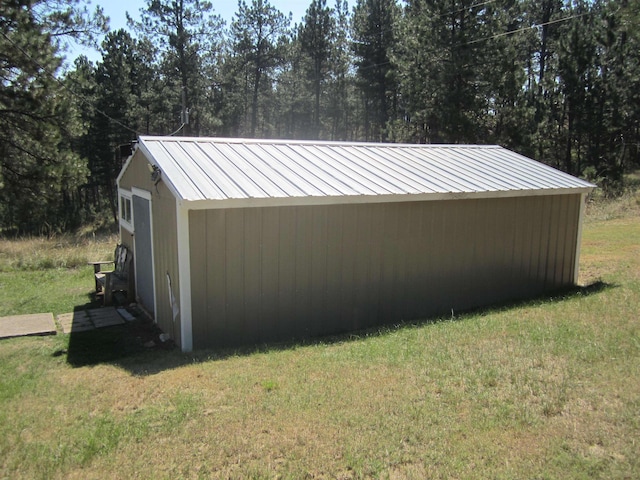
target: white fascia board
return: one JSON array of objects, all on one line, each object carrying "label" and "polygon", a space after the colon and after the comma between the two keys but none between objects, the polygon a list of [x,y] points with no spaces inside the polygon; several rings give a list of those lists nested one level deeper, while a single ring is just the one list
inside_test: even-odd
[{"label": "white fascia board", "polygon": [[593,190],[593,187],[582,187],[578,188],[561,188],[470,192],[458,192],[410,194],[370,195],[313,196],[300,197],[243,198],[237,199],[202,200],[182,200],[178,202],[185,208],[192,210],[264,207],[299,206],[358,204],[389,203],[450,200],[524,197],[556,195],[578,194],[585,195]]},{"label": "white fascia board", "polygon": [[[136,151],[139,149],[144,156],[146,161],[151,165],[157,165],[152,154],[147,148],[142,140],[143,137],[140,137]],[[181,200],[182,198],[181,194],[178,191],[175,186],[167,176],[163,174],[160,181],[166,185],[168,189],[171,193],[176,199]],[[162,166],[158,165],[158,166],[162,171]],[[124,173],[124,167],[123,170]]]}]

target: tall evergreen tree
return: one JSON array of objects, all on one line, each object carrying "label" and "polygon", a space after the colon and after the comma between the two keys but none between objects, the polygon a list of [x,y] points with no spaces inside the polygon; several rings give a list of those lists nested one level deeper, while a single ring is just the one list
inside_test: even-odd
[{"label": "tall evergreen tree", "polygon": [[[302,49],[298,33],[292,40],[284,43],[283,56],[284,63],[279,67],[275,84],[274,135],[279,137],[296,139],[307,138],[318,138],[318,134],[313,121],[313,89],[309,87],[306,75],[309,70],[309,62]],[[300,26],[296,24],[295,30],[299,31]]]},{"label": "tall evergreen tree", "polygon": [[299,35],[302,51],[309,60],[309,78],[311,79],[314,98],[313,115],[313,138],[319,138],[321,134],[321,123],[320,119],[321,97],[324,84],[329,73],[328,68],[331,55],[331,48],[334,35],[334,24],[330,9],[326,5],[326,0],[312,0],[304,18],[304,22],[299,31]]},{"label": "tall evergreen tree", "polygon": [[391,55],[396,43],[396,39],[394,27],[400,13],[396,0],[358,0],[355,7],[353,18],[353,46],[356,57],[356,67],[365,106],[365,136],[367,140],[387,140],[387,123],[394,115],[397,97],[397,83],[394,69],[391,62]]},{"label": "tall evergreen tree", "polygon": [[[53,230],[72,225],[77,219],[70,214],[68,193],[84,182],[87,172],[85,164],[80,157],[71,150],[73,139],[82,132],[71,94],[57,76],[61,62],[53,36],[61,36],[66,30],[56,28],[68,20],[66,14],[58,18],[47,2],[13,0],[3,3],[0,18],[0,139],[0,229],[4,231],[35,232]],[[70,26],[77,25],[71,20]]]},{"label": "tall evergreen tree", "polygon": [[184,135],[199,135],[201,128],[210,129],[210,125],[201,125],[200,104],[204,102],[204,87],[203,68],[201,52],[213,50],[211,43],[218,42],[223,24],[219,17],[213,15],[211,2],[198,0],[148,0],[147,6],[141,10],[141,22],[135,22],[129,19],[129,23],[158,46],[162,54],[161,65],[165,86],[161,94],[166,98],[170,98],[172,103],[171,113],[175,123],[164,126],[169,130],[179,124]]},{"label": "tall evergreen tree", "polygon": [[575,174],[580,174],[582,158],[586,150],[590,118],[590,114],[594,106],[592,93],[597,73],[594,69],[597,64],[597,53],[594,32],[594,17],[590,7],[585,0],[577,0],[567,14],[574,16],[586,15],[579,21],[568,22],[562,26],[557,48],[558,61],[557,68],[557,79],[559,91],[563,99],[561,123],[558,127],[559,140],[564,146],[563,152],[557,152],[562,155],[558,160],[561,166],[565,171]]},{"label": "tall evergreen tree", "polygon": [[94,148],[88,154],[91,177],[97,197],[101,204],[108,206],[114,219],[117,215],[117,200],[115,194],[115,181],[122,165],[122,160],[118,152],[118,146],[130,143],[135,140],[138,132],[144,132],[145,117],[143,92],[149,89],[150,74],[138,51],[138,43],[126,30],[120,29],[107,35],[102,44],[102,61],[97,64],[94,75],[96,87],[94,119],[89,128],[88,136],[93,140]]},{"label": "tall evergreen tree", "polygon": [[335,27],[333,41],[331,47],[329,88],[328,86],[328,116],[331,122],[330,139],[335,140],[345,140],[355,138],[352,130],[354,123],[354,96],[354,78],[352,66],[353,62],[350,44],[350,31],[351,18],[348,4],[346,0],[337,0],[332,11]]},{"label": "tall evergreen tree", "polygon": [[483,35],[477,42],[482,49],[490,54],[483,57],[482,62],[476,69],[476,80],[479,86],[478,93],[483,97],[484,111],[477,120],[487,136],[479,140],[499,144],[527,155],[532,155],[531,144],[534,128],[534,112],[527,100],[524,88],[526,81],[526,67],[529,60],[528,53],[531,33],[524,19],[523,2],[516,0],[501,0],[487,4],[483,17],[484,28]]},{"label": "tall evergreen tree", "polygon": [[535,126],[532,142],[535,146],[533,154],[537,159],[558,166],[563,144],[558,139],[556,126],[560,123],[562,112],[560,108],[562,103],[556,80],[558,43],[561,36],[561,19],[564,14],[562,0],[524,0],[525,23],[532,28],[528,47],[527,78],[525,89],[529,103],[535,112],[534,122]]},{"label": "tall evergreen tree", "polygon": [[444,1],[426,0],[407,2],[403,32],[403,42],[399,51],[400,72],[404,105],[413,125],[414,136],[418,141],[439,142],[475,142],[486,137],[488,133],[482,117],[488,112],[488,85],[480,74],[489,62],[489,54],[484,41],[494,33],[495,23],[489,2],[475,2],[471,0],[454,0]]},{"label": "tall evergreen tree", "polygon": [[77,120],[81,125],[82,133],[71,140],[71,147],[74,153],[85,159],[88,170],[88,175],[84,184],[79,185],[77,189],[67,189],[67,194],[74,195],[72,210],[76,212],[84,223],[94,222],[103,213],[108,214],[109,210],[107,203],[102,202],[102,192],[94,180],[93,175],[94,168],[93,159],[98,148],[101,132],[95,132],[97,92],[95,77],[95,65],[82,55],[74,60],[73,70],[68,71],[63,78],[65,86],[74,92],[72,100],[78,115]]},{"label": "tall evergreen tree", "polygon": [[[262,92],[272,93],[272,82],[275,69],[284,63],[284,47],[289,30],[290,18],[286,17],[266,0],[253,0],[249,6],[244,0],[240,0],[238,4],[238,11],[231,25],[230,38],[231,47],[230,66],[245,89],[245,104],[250,112],[250,118],[249,125],[246,131],[251,137],[255,137],[257,131]],[[262,127],[262,133],[267,133],[268,129]],[[263,117],[269,112],[263,109]]]},{"label": "tall evergreen tree", "polygon": [[582,123],[589,132],[587,169],[590,175],[602,185],[607,194],[616,195],[624,190],[624,172],[640,164],[640,71],[640,34],[637,27],[640,16],[640,0],[613,0],[608,2],[596,2],[591,6],[597,56],[596,64],[591,67],[590,83],[594,86],[588,93],[593,102],[588,111],[589,115]]}]

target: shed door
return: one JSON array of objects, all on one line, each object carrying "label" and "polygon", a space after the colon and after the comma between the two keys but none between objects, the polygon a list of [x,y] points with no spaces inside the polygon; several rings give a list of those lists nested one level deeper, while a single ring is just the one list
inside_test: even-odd
[{"label": "shed door", "polygon": [[139,301],[149,313],[154,313],[153,259],[152,244],[151,221],[151,204],[148,199],[138,196],[134,193],[132,196],[134,228],[134,253],[136,288],[136,293]]}]

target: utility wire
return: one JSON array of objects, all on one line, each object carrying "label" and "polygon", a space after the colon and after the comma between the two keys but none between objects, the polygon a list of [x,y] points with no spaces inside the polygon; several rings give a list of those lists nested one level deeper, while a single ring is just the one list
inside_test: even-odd
[{"label": "utility wire", "polygon": [[[455,14],[459,13],[464,12],[473,8],[495,3],[498,0],[488,0],[483,2],[471,5],[467,7],[435,15],[430,16],[430,18],[437,18],[444,17]],[[381,30],[377,33],[384,33],[382,34],[390,33],[394,31],[395,25],[392,25],[392,27],[387,29]],[[355,40],[351,40],[355,43],[362,43],[364,42],[359,42]]]},{"label": "utility wire", "polygon": [[173,136],[177,134],[179,132],[184,128],[186,124],[184,123],[182,123],[180,127],[175,131],[172,133],[166,136]]},{"label": "utility wire", "polygon": [[[538,24],[526,26],[519,29],[500,33],[488,37],[464,42],[452,45],[451,47],[455,48],[480,43],[526,31],[539,28],[545,26],[563,22],[582,17],[591,14],[591,12],[585,12],[583,13],[561,18]],[[392,63],[391,61],[388,61],[375,64],[359,68],[360,71],[369,69],[388,65]],[[430,51],[433,52],[439,50],[434,48]]]},{"label": "utility wire", "polygon": [[141,133],[112,117],[105,112],[95,107],[95,105],[88,100],[85,96],[74,91],[60,79],[53,74],[50,70],[41,64],[19,45],[14,42],[5,32],[0,32],[4,38],[8,41],[26,57],[30,61],[55,81],[65,90],[69,93],[78,98],[84,103],[95,109],[96,112],[102,115],[109,120],[130,131],[137,135],[141,135]]},{"label": "utility wire", "polygon": [[493,35],[493,36],[481,39],[473,40],[469,41],[460,45],[461,46],[479,43],[490,40],[533,29],[537,29],[541,27],[550,25],[582,17],[590,14],[592,12],[585,12],[583,13],[574,15],[553,20],[539,24],[523,27],[517,30],[509,31]]},{"label": "utility wire", "polygon": [[[109,120],[130,131],[136,134],[138,136],[143,134],[112,117],[105,112],[95,107],[95,105],[82,95],[72,90],[61,80],[36,60],[27,52],[13,41],[5,32],[0,32],[4,38],[8,41],[24,55],[29,60],[59,84],[60,84],[62,88],[76,97],[80,98],[82,102],[95,109],[95,111],[102,115]],[[180,132],[184,128],[186,124],[183,122],[178,129],[166,136],[173,136]],[[68,76],[66,80],[70,80]]]},{"label": "utility wire", "polygon": [[[62,88],[78,98],[84,103],[95,109],[96,112],[108,119],[108,120],[137,135],[143,135],[141,133],[109,115],[105,112],[95,107],[95,105],[84,96],[74,91],[67,85],[50,71],[36,60],[20,46],[13,41],[5,32],[0,32],[4,38],[23,54],[24,56],[55,81],[60,84]],[[538,24],[526,26],[519,29],[500,33],[487,37],[469,41],[453,45],[454,48],[480,43],[526,31],[579,18],[590,14],[592,12],[585,12],[583,13],[561,18]],[[494,2],[497,0],[487,0],[487,1],[471,5],[465,8],[437,15],[440,17],[457,13],[473,8],[486,5]],[[361,67],[360,71],[383,66],[390,64],[390,61],[380,63]],[[184,122],[176,131],[167,136],[174,136],[184,128]]]},{"label": "utility wire", "polygon": [[[20,46],[13,41],[5,32],[0,32],[5,39],[9,42],[25,56],[30,61],[55,81],[65,90],[69,93],[78,98],[97,112],[112,122],[131,132],[135,133],[138,136],[143,134],[141,133],[109,115],[100,109],[96,108],[94,104],[83,95],[73,91],[68,85],[56,76],[47,68],[42,65]],[[182,129],[184,125],[182,125],[173,135]],[[70,80],[68,76],[66,80]]]}]

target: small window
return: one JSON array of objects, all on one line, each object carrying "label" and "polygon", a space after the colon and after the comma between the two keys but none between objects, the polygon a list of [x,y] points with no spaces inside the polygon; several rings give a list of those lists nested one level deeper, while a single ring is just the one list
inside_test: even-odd
[{"label": "small window", "polygon": [[133,231],[132,210],[132,205],[131,194],[128,192],[121,191],[119,196],[120,212],[120,225],[124,227],[129,231]]},{"label": "small window", "polygon": [[121,197],[121,203],[122,209],[121,214],[121,218],[125,221],[130,223],[131,221],[131,203],[130,199],[126,198],[125,196]]}]

